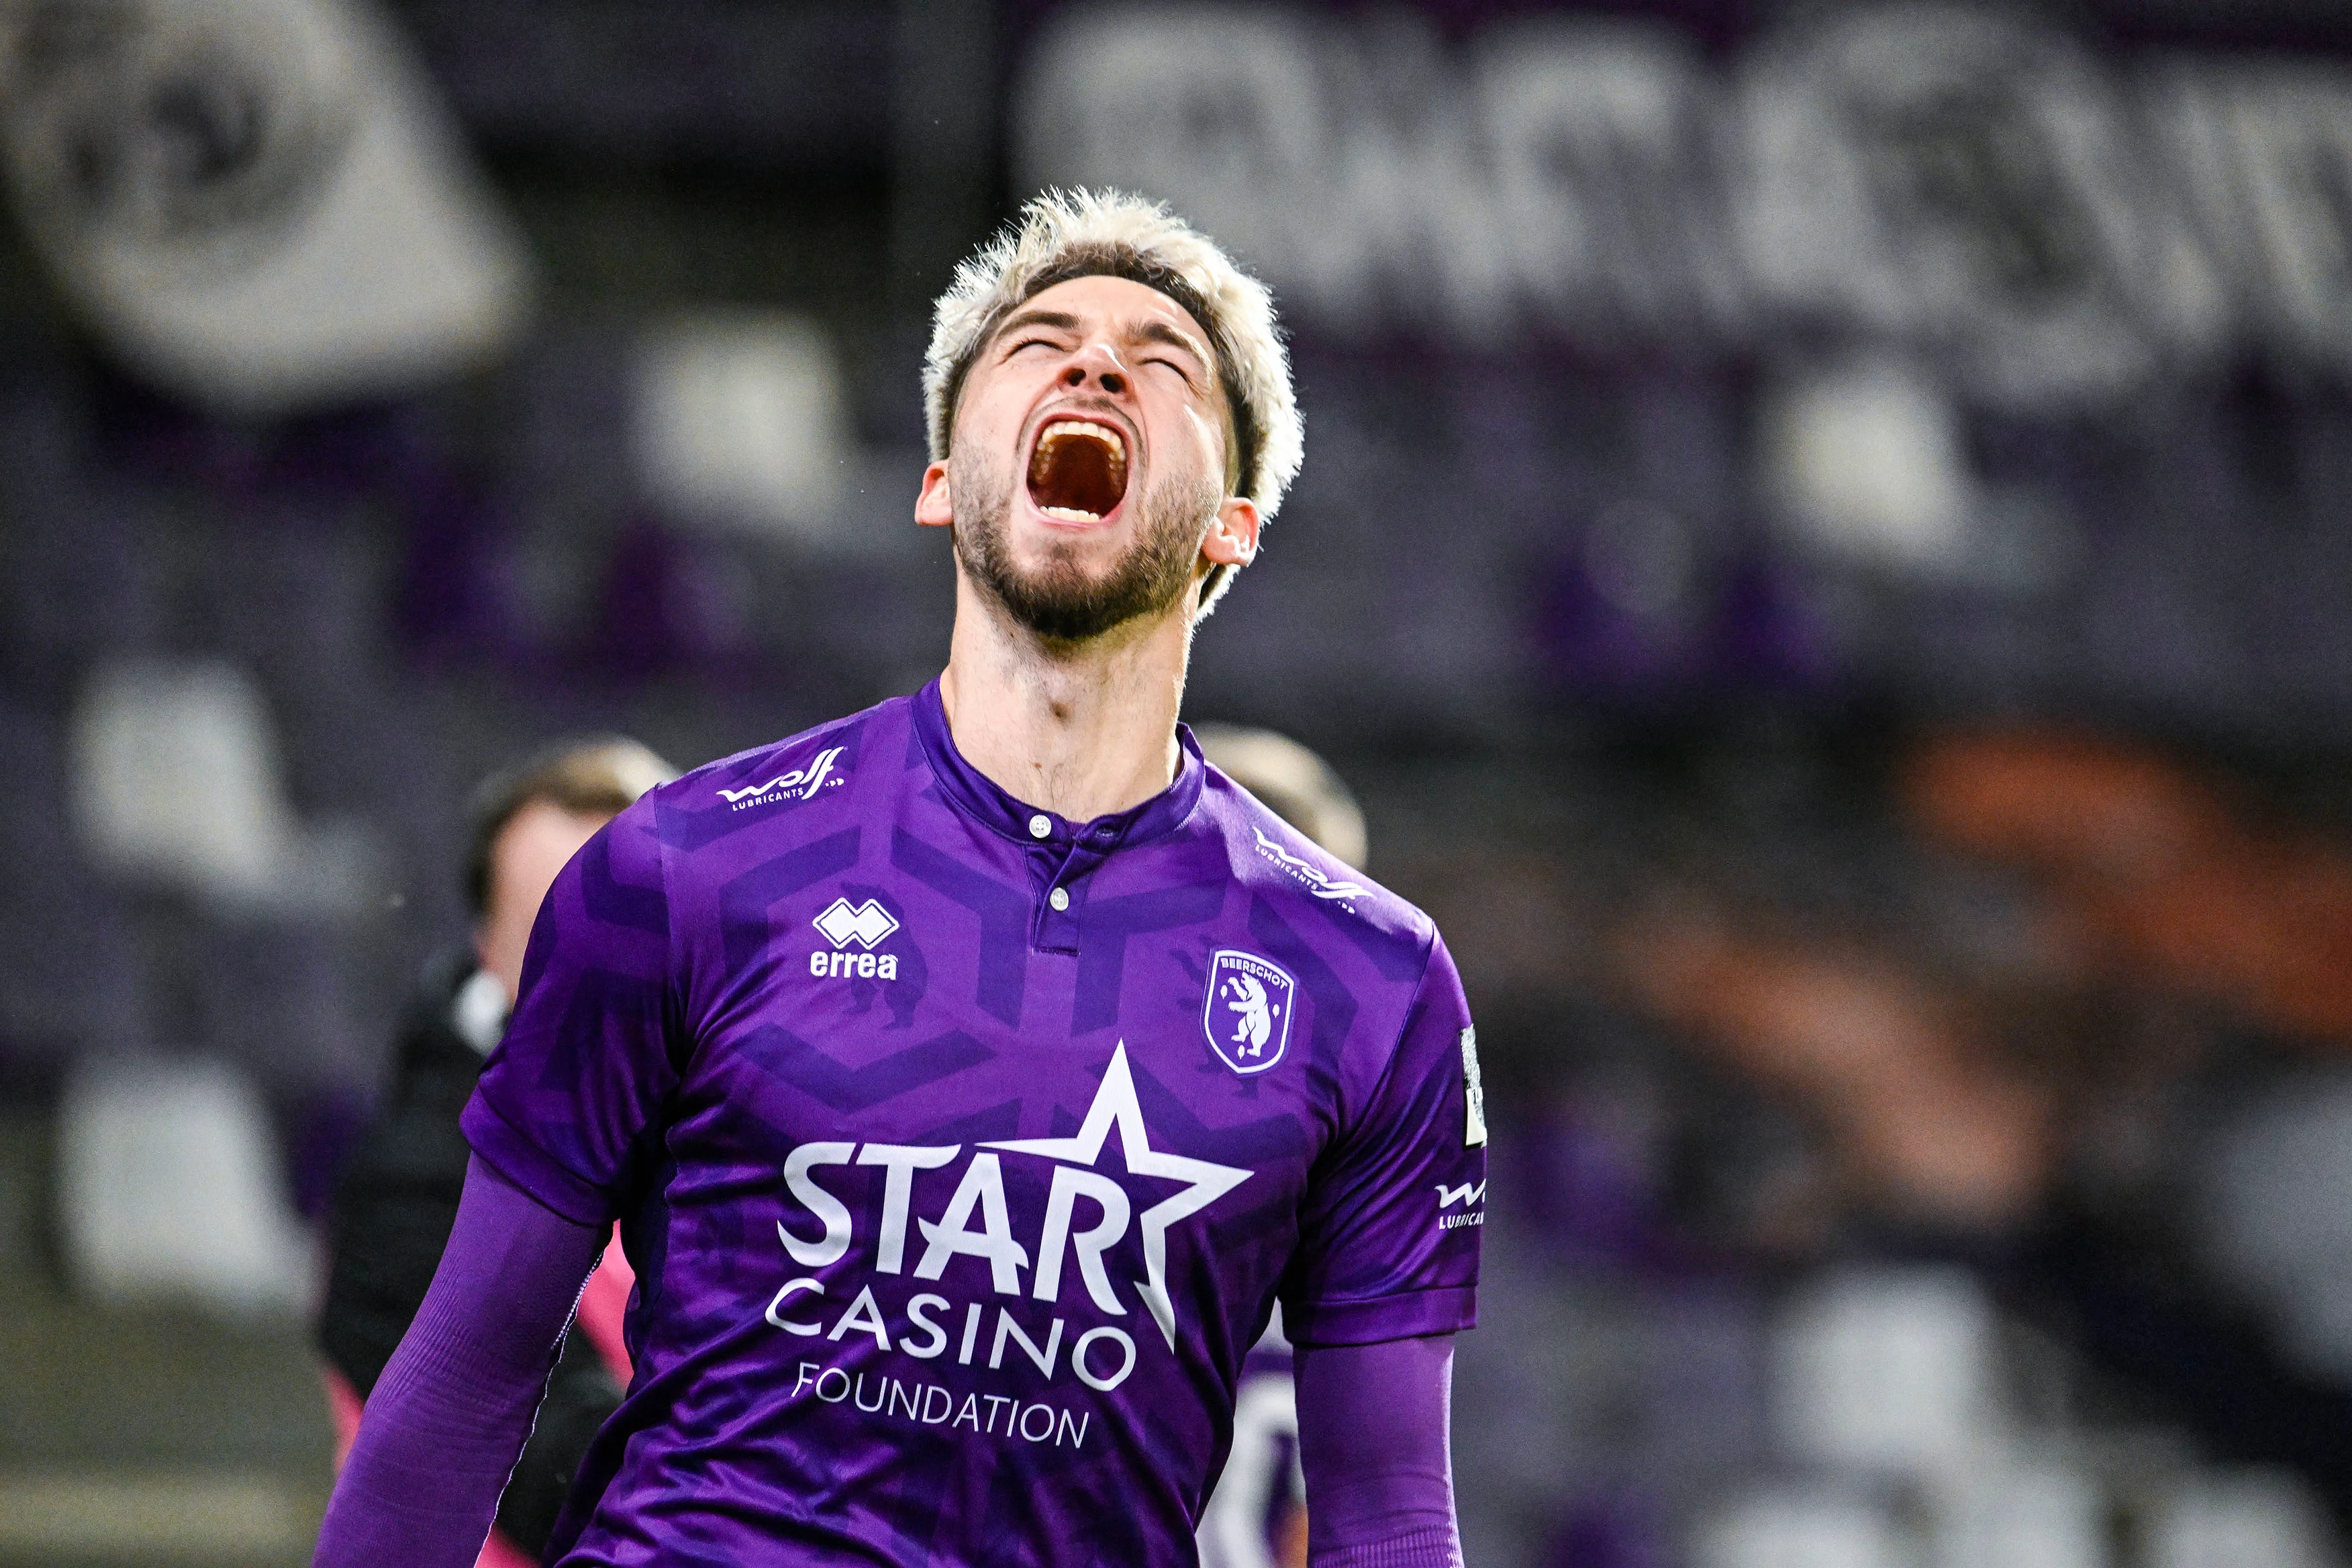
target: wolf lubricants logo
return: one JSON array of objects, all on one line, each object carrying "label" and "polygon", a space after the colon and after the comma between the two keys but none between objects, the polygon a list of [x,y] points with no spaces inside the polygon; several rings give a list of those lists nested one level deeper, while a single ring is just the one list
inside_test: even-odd
[{"label": "wolf lubricants logo", "polygon": [[830,781],[836,784],[842,781],[829,778],[844,748],[838,745],[827,748],[803,767],[787,772],[766,782],[740,789],[720,788],[718,793],[730,803],[730,809],[738,811],[784,798],[809,799]]}]

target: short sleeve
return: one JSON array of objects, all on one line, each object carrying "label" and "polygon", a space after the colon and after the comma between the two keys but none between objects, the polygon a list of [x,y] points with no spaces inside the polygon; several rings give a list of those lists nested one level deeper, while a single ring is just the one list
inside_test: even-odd
[{"label": "short sleeve", "polygon": [[1473,1033],[1457,972],[1441,940],[1434,942],[1394,1051],[1361,1109],[1312,1172],[1301,1222],[1299,1247],[1281,1290],[1287,1333],[1298,1344],[1347,1345],[1455,1331],[1475,1326],[1475,1294],[1486,1194],[1486,1134]]},{"label": "short sleeve", "polygon": [[676,1086],[684,1052],[672,958],[670,911],[654,800],[647,797],[597,832],[558,875],[537,918],[526,953],[518,1006],[462,1117],[463,1130],[475,1152],[544,1205],[580,1224],[604,1224],[618,1214],[639,1152]]}]

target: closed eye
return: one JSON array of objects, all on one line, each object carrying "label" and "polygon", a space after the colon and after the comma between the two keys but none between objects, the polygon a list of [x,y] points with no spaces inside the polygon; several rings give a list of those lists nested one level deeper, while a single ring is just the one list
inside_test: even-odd
[{"label": "closed eye", "polygon": [[1147,363],[1162,367],[1173,372],[1188,387],[1193,384],[1193,378],[1192,374],[1187,368],[1174,361],[1163,358],[1154,358],[1147,361]]}]

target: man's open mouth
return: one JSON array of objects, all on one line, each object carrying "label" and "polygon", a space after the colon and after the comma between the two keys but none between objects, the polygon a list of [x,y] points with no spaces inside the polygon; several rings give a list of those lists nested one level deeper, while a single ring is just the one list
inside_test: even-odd
[{"label": "man's open mouth", "polygon": [[1113,427],[1090,421],[1067,419],[1048,423],[1038,436],[1026,473],[1030,497],[1045,515],[1066,522],[1084,523],[1097,521],[1119,504],[1125,493],[1129,465],[1122,437]]}]

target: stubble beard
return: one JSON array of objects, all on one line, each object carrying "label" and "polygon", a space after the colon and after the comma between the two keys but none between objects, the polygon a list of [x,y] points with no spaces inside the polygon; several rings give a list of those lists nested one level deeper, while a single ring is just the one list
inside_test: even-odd
[{"label": "stubble beard", "polygon": [[1042,565],[1026,573],[1013,562],[1007,536],[1013,480],[1004,471],[980,459],[952,459],[950,486],[957,500],[953,542],[958,560],[970,578],[1016,623],[1050,643],[1069,644],[1087,642],[1138,618],[1165,614],[1189,591],[1202,534],[1221,496],[1213,483],[1171,479],[1132,499],[1141,510],[1133,544],[1104,574],[1088,574],[1067,544],[1054,544]]}]

